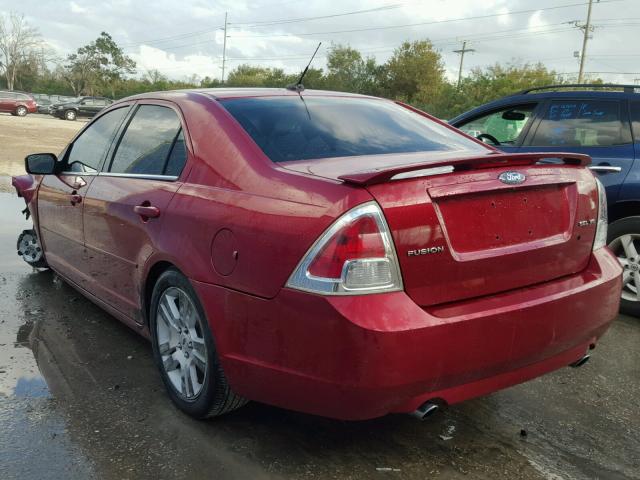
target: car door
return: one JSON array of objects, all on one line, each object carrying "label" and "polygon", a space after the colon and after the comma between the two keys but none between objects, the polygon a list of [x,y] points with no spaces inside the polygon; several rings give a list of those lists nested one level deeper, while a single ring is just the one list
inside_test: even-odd
[{"label": "car door", "polygon": [[89,261],[91,276],[91,292],[131,319],[140,322],[141,299],[140,288],[142,282],[141,273],[146,260],[155,249],[167,206],[181,184],[177,181],[187,158],[182,120],[179,110],[172,103],[159,101],[154,103],[140,102],[130,118],[101,173],[93,181],[86,195],[84,211],[84,222],[86,246],[89,251]]},{"label": "car door", "polygon": [[94,99],[93,111],[93,115],[95,115],[98,113],[107,106],[106,100],[102,99]]},{"label": "car door", "polygon": [[94,115],[93,106],[94,100],[90,98],[84,98],[79,102],[78,107],[78,115],[85,117],[91,117]]},{"label": "car door", "polygon": [[620,188],[631,169],[634,159],[634,146],[632,142],[627,113],[627,103],[618,99],[586,98],[560,98],[549,101],[546,105],[539,122],[524,141],[521,151],[532,152],[558,151],[587,154],[593,158],[591,168],[605,186],[609,202],[616,202]]},{"label": "car door", "polygon": [[534,118],[538,106],[538,102],[529,102],[509,105],[487,111],[476,116],[454,125],[462,131],[467,134],[480,139],[491,145],[496,146],[506,152],[517,152],[521,142],[525,136]]},{"label": "car door", "polygon": [[0,112],[13,112],[14,108],[14,103],[13,94],[9,92],[4,91],[0,91]]},{"label": "car door", "polygon": [[640,101],[629,101],[630,121],[632,129],[632,134],[634,153],[634,160],[629,172],[625,179],[618,196],[618,201],[636,201],[640,200]]},{"label": "car door", "polygon": [[106,113],[87,126],[84,130],[67,148],[59,160],[61,173],[53,175],[45,175],[39,187],[38,198],[39,233],[49,265],[60,274],[82,287],[86,287],[86,257],[84,253],[83,200],[86,193],[102,163],[118,129],[126,115],[128,108],[122,107]]}]

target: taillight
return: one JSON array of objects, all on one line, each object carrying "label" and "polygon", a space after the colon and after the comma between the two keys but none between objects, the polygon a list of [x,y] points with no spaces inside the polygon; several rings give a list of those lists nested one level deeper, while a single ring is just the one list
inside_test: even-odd
[{"label": "taillight", "polygon": [[607,200],[605,188],[598,178],[595,178],[598,196],[598,211],[596,231],[593,246],[594,251],[607,245],[608,225]]},{"label": "taillight", "polygon": [[305,255],[289,279],[287,287],[318,293],[342,295],[353,294],[373,293],[402,290],[402,282],[398,263],[390,232],[379,206],[374,201],[355,208],[340,217],[316,242]]}]

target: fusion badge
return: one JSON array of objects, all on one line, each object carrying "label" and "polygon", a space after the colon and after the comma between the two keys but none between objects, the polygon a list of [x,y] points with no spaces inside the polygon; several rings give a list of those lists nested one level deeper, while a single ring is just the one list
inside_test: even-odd
[{"label": "fusion badge", "polygon": [[525,175],[519,172],[513,171],[502,172],[498,177],[501,182],[506,184],[515,185],[523,183],[526,179]]},{"label": "fusion badge", "polygon": [[435,247],[431,247],[419,249],[411,250],[407,251],[407,255],[410,256],[416,256],[440,253],[444,251],[444,246],[437,246]]}]

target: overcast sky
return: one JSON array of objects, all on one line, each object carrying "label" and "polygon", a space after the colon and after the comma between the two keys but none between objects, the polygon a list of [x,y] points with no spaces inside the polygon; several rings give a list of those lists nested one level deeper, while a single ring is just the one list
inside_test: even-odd
[{"label": "overcast sky", "polygon": [[[14,11],[25,15],[60,56],[64,56],[97,37],[102,30],[107,31],[137,63],[139,75],[150,69],[157,69],[171,78],[180,79],[194,75],[219,77],[221,73],[224,15],[228,11],[227,68],[247,63],[278,67],[294,73],[303,67],[319,41],[323,42],[314,66],[324,67],[326,50],[332,43],[347,44],[384,63],[394,48],[404,40],[431,39],[443,55],[449,76],[457,75],[459,56],[451,51],[460,48],[462,40],[468,40],[467,47],[476,50],[465,57],[464,70],[500,61],[541,62],[559,72],[576,73],[579,65],[573,53],[581,49],[582,32],[567,22],[586,20],[587,0],[344,0],[337,2],[314,0],[153,0],[0,0],[0,12]],[[595,29],[587,51],[586,72],[596,72],[606,80],[640,84],[640,53],[637,48],[640,30],[640,0],[594,0],[592,19]]]}]

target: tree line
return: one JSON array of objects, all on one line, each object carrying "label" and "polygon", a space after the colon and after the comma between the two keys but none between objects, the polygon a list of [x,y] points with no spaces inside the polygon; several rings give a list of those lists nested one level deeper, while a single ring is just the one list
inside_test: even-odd
[{"label": "tree line", "polygon": [[[299,74],[288,74],[283,69],[243,64],[230,71],[224,84],[218,79],[210,77],[200,78],[194,75],[183,81],[172,80],[155,70],[139,73],[134,62],[107,32],[103,32],[94,40],[63,59],[54,57],[36,29],[29,25],[22,15],[0,13],[0,87],[37,93],[79,96],[84,95],[101,95],[116,99],[149,91],[199,87],[283,87],[296,81]],[[401,43],[386,62],[378,63],[375,58],[363,56],[358,50],[346,45],[334,44],[328,49],[326,69],[310,68],[303,82],[306,88],[337,90],[380,96],[406,102],[442,118],[449,118],[476,106],[526,88],[565,82],[562,77],[542,64],[517,63],[497,64],[471,70],[459,85],[447,79],[442,55],[428,39]]]}]

